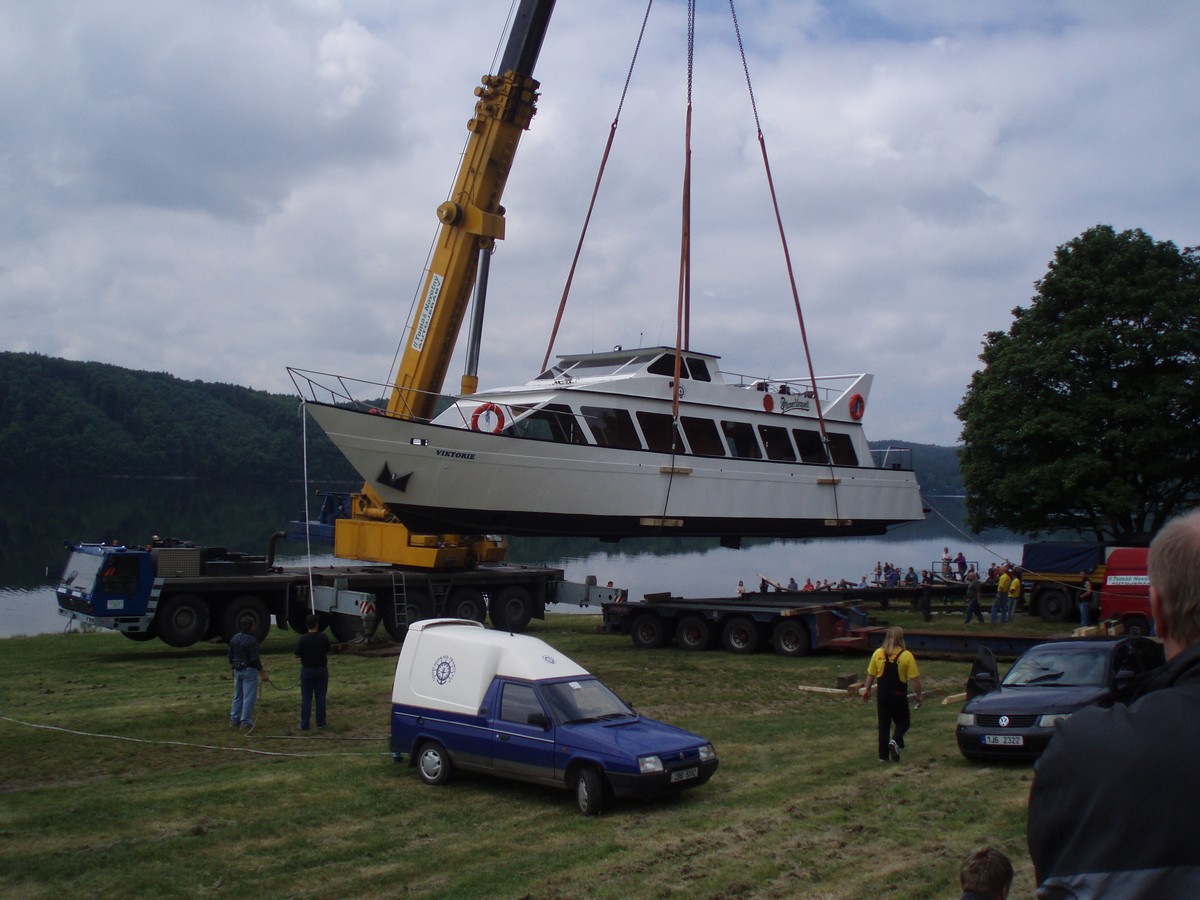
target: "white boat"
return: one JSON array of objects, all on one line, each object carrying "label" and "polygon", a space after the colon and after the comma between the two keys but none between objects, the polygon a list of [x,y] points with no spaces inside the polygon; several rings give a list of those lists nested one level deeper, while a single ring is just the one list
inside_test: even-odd
[{"label": "white boat", "polygon": [[887,450],[876,460],[861,429],[873,376],[866,374],[805,379],[767,379],[721,373],[716,355],[682,351],[677,430],[674,426],[675,349],[658,347],[558,357],[558,363],[526,384],[458,396],[430,422],[387,414],[386,407],[350,397],[348,381],[292,370],[312,416],[399,520],[418,533],[594,536],[604,538],[652,535],[717,536],[733,546],[743,537],[790,537],[880,534],[892,525],[923,519],[922,502],[907,450]]}]

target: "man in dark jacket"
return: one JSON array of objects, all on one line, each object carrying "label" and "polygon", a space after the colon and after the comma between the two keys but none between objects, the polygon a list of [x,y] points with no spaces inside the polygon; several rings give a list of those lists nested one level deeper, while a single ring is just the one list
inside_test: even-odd
[{"label": "man in dark jacket", "polygon": [[1200,768],[1195,759],[1200,743],[1200,509],[1167,524],[1152,542],[1149,554],[1150,604],[1158,635],[1162,637],[1168,663],[1130,706],[1084,709],[1062,723],[1037,765],[1028,805],[1027,837],[1041,897],[1200,897],[1200,844],[1193,831],[1196,798],[1200,796]]},{"label": "man in dark jacket", "polygon": [[230,716],[230,727],[251,730],[260,674],[265,683],[268,679],[260,658],[259,645],[252,622],[247,620],[242,630],[230,639],[228,647],[228,659],[231,669],[234,687]]},{"label": "man in dark jacket", "polygon": [[326,700],[329,677],[327,658],[331,647],[329,639],[320,629],[320,621],[318,615],[310,614],[305,618],[306,633],[298,639],[294,653],[301,663],[300,676],[301,704],[299,730],[309,731],[313,701],[315,697],[317,730],[323,730],[326,725]]}]

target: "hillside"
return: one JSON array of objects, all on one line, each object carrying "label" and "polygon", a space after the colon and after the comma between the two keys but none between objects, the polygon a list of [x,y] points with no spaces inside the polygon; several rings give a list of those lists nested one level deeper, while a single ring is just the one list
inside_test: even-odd
[{"label": "hillside", "polygon": [[[46,478],[64,473],[93,477],[198,478],[232,480],[293,481],[301,478],[303,455],[298,396],[266,393],[235,385],[183,380],[168,374],[138,371],[102,363],[69,361],[35,354],[4,352],[0,354],[0,476],[12,478]],[[925,494],[961,494],[956,448],[898,440],[872,442],[873,447],[901,446],[912,448],[914,467]],[[318,427],[308,428],[308,466],[311,479],[356,482],[357,476]]]},{"label": "hillside", "polygon": [[[100,363],[69,361],[35,354],[0,352],[0,476],[15,478],[50,478],[56,475],[282,481],[301,479],[303,468],[302,428],[298,397],[262,392],[234,385],[182,380],[168,374],[137,371]],[[357,476],[318,428],[308,429],[310,477],[353,480]]]}]

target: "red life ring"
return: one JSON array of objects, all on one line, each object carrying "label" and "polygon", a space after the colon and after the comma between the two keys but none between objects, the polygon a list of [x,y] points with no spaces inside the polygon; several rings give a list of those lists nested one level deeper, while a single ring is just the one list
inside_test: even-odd
[{"label": "red life ring", "polygon": [[497,404],[490,402],[486,402],[475,409],[471,417],[470,424],[471,430],[480,431],[479,420],[481,416],[487,413],[491,413],[495,415],[496,420],[495,425],[491,430],[492,433],[500,433],[503,429],[505,425],[505,418],[502,410]]},{"label": "red life ring", "polygon": [[764,410],[769,413],[773,412],[774,406],[774,402],[772,398],[769,394],[764,394],[762,403]]},{"label": "red life ring", "polygon": [[863,417],[865,410],[865,400],[861,394],[856,393],[849,398],[848,411],[851,418],[855,421],[859,421]]}]

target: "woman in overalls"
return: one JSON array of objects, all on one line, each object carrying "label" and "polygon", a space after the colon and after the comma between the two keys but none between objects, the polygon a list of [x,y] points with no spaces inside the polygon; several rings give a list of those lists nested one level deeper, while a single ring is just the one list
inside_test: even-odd
[{"label": "woman in overalls", "polygon": [[870,661],[863,696],[864,703],[869,700],[873,684],[877,681],[878,749],[880,762],[899,762],[900,750],[904,748],[904,736],[910,725],[910,711],[908,705],[908,683],[913,683],[918,709],[922,701],[922,690],[919,672],[914,655],[905,646],[902,628],[893,625],[886,631],[883,645],[874,652]]}]

